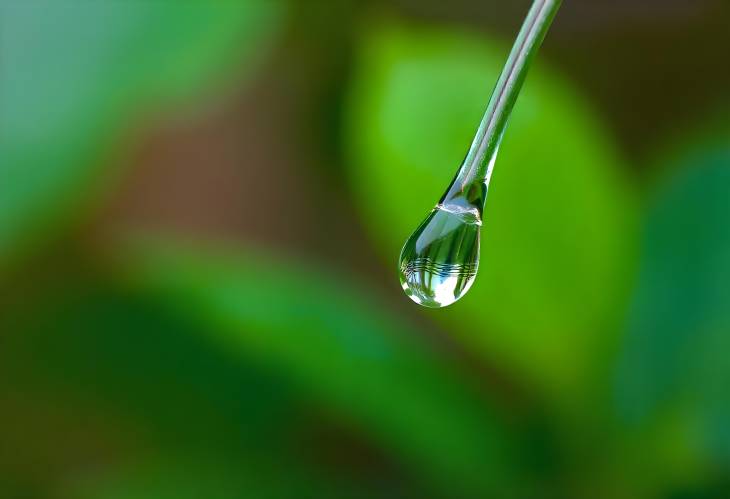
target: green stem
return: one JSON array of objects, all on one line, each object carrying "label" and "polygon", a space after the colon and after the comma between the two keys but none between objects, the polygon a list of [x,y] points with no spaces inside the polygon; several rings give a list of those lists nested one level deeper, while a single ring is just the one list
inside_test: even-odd
[{"label": "green stem", "polygon": [[468,153],[455,178],[440,203],[443,206],[472,212],[475,208],[481,216],[494,163],[509,118],[533,59],[549,28],[563,0],[535,0],[524,22],[507,61],[494,90],[484,116]]}]

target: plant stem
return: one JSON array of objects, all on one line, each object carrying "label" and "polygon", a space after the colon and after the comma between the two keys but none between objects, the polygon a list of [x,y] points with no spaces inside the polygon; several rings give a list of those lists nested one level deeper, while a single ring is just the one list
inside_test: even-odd
[{"label": "plant stem", "polygon": [[524,22],[507,61],[493,92],[486,111],[468,153],[455,178],[440,203],[445,206],[460,207],[471,211],[476,207],[481,215],[486,199],[486,193],[501,140],[511,113],[533,59],[549,28],[563,0],[535,0]]}]

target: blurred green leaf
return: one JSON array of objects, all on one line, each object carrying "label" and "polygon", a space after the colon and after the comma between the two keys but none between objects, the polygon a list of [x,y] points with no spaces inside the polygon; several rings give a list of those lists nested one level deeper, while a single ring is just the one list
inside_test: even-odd
[{"label": "blurred green leaf", "polygon": [[270,445],[274,445],[272,430],[292,413],[295,401],[290,386],[273,373],[254,364],[241,363],[240,359],[216,348],[194,327],[137,299],[116,293],[79,277],[80,283],[64,287],[63,292],[73,297],[57,296],[47,301],[35,301],[32,306],[37,316],[27,311],[9,313],[0,325],[14,334],[8,336],[0,359],[5,375],[12,378],[30,394],[36,387],[42,392],[49,378],[60,384],[56,390],[68,390],[102,405],[119,405],[129,417],[143,421],[166,440],[173,440],[183,433],[187,437],[178,443],[188,445],[217,445],[219,451],[235,449],[265,437]]},{"label": "blurred green leaf", "polygon": [[[0,442],[13,453],[0,453],[0,474],[8,472],[18,490],[42,490],[51,488],[71,471],[86,468],[91,460],[99,470],[112,469],[123,461],[163,450],[176,455],[212,455],[221,460],[269,460],[286,454],[303,431],[304,406],[290,383],[277,373],[227,352],[208,339],[200,330],[128,294],[115,292],[76,268],[64,281],[37,279],[46,290],[29,294],[19,291],[19,301],[0,293],[0,329],[3,333],[0,366]],[[6,494],[0,475],[0,496]]]},{"label": "blurred green leaf", "polygon": [[116,135],[135,119],[140,119],[176,100],[192,96],[215,77],[237,68],[242,69],[260,55],[278,22],[281,3],[276,1],[250,0],[235,2],[156,2],[137,0],[118,2],[55,1],[46,0],[29,2],[0,1],[0,230],[0,263],[24,244],[43,237],[40,231],[52,229],[108,183],[113,172],[100,170],[102,153],[107,153]]},{"label": "blurred green leaf", "polygon": [[[485,213],[480,274],[469,295],[450,309],[428,313],[453,325],[470,343],[487,352],[494,362],[502,362],[555,393],[573,393],[575,387],[588,387],[601,365],[598,358],[612,339],[611,327],[621,315],[621,298],[626,284],[633,238],[634,198],[620,175],[624,167],[611,140],[587,104],[569,86],[538,64],[529,75],[524,91],[517,104],[498,158]],[[394,270],[401,245],[439,199],[464,156],[507,54],[505,46],[448,31],[408,30],[391,26],[371,33],[362,43],[350,98],[348,137],[352,162],[350,177],[364,219]]]},{"label": "blurred green leaf", "polygon": [[343,485],[341,477],[331,477],[305,475],[300,472],[301,465],[294,466],[290,463],[249,462],[221,461],[196,459],[183,461],[177,455],[157,462],[144,462],[128,469],[122,469],[102,479],[90,480],[71,488],[76,499],[242,499],[251,498],[274,499],[298,499],[303,497],[340,499],[373,497],[366,488],[356,489],[352,483]]},{"label": "blurred green leaf", "polygon": [[129,255],[124,275],[134,286],[180,315],[205,323],[209,334],[232,351],[268,364],[289,375],[303,388],[357,421],[385,448],[397,454],[405,463],[420,470],[437,485],[472,493],[492,489],[508,480],[509,455],[495,418],[476,394],[435,355],[413,339],[417,333],[353,287],[346,276],[332,276],[327,270],[307,267],[251,253],[236,256],[220,251],[187,251],[164,244],[142,244]]},{"label": "blurred green leaf", "polygon": [[[73,266],[65,277],[41,278],[30,295],[21,290],[19,302],[0,293],[0,329],[3,333],[0,366],[0,442],[13,453],[0,453],[0,496],[97,498],[150,497],[326,497],[339,498],[383,496],[398,487],[402,497],[425,497],[417,483],[406,483],[389,460],[358,456],[353,464],[348,453],[374,453],[373,447],[352,429],[304,396],[289,372],[272,368],[204,333],[211,325],[194,323],[174,310],[166,310],[131,293],[113,289]],[[345,454],[344,464],[336,459]]]},{"label": "blurred green leaf", "polygon": [[730,213],[730,148],[726,143],[697,150],[680,158],[652,202],[645,226],[644,247],[640,277],[629,321],[625,346],[618,373],[617,402],[624,419],[641,425],[672,416],[681,420],[684,427],[675,432],[683,434],[684,444],[730,463],[730,390],[730,366],[727,355],[730,350]]}]

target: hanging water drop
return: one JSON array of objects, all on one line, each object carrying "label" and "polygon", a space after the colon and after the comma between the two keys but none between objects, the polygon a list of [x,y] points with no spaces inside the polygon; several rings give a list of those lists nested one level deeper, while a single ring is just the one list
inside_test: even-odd
[{"label": "hanging water drop", "polygon": [[447,306],[453,303],[469,290],[477,273],[479,262],[479,244],[481,220],[478,214],[456,211],[453,207],[438,205],[405,244],[400,257],[400,273],[401,285],[408,296],[417,303],[426,307],[437,308]]},{"label": "hanging water drop", "polygon": [[525,20],[490,100],[487,109],[466,157],[453,181],[438,204],[409,238],[402,249],[399,262],[400,282],[405,292],[414,302],[427,307],[438,308],[450,305],[465,295],[474,283],[479,265],[480,232],[489,183],[499,147],[509,116],[513,108],[531,62],[561,4],[561,0],[535,0]]}]

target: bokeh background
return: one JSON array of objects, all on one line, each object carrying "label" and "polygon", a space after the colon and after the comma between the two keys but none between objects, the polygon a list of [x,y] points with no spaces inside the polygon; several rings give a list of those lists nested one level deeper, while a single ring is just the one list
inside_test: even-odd
[{"label": "bokeh background", "polygon": [[100,1],[4,0],[0,2],[0,496],[4,498],[92,499],[203,498],[730,498],[730,4],[724,0],[616,0],[565,2],[518,102],[497,163],[486,209],[480,274],[470,294],[449,310],[421,310],[401,293],[396,272],[399,247],[440,196],[462,159],[529,3],[525,0]]}]

